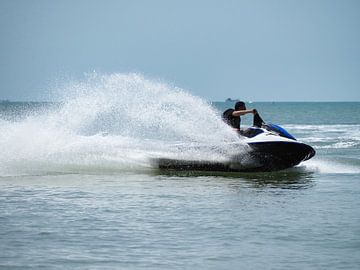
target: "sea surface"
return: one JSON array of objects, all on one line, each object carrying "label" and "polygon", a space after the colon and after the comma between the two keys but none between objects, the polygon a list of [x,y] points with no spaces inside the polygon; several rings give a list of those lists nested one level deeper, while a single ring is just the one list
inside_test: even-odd
[{"label": "sea surface", "polygon": [[[156,169],[150,161],[154,157],[187,157],[215,160],[225,159],[234,151],[246,151],[243,142],[220,119],[221,111],[234,104],[222,102],[207,102],[173,86],[134,75],[113,74],[105,76],[97,76],[81,82],[71,83],[59,91],[56,102],[0,102],[0,269],[327,269],[359,269],[360,261],[360,102],[259,102],[247,103],[247,108],[256,108],[265,121],[281,125],[299,140],[312,145],[317,153],[314,158],[291,169],[269,173],[162,172]],[[243,116],[243,126],[251,125],[252,115]],[[193,150],[196,144],[209,144],[208,150]]]}]

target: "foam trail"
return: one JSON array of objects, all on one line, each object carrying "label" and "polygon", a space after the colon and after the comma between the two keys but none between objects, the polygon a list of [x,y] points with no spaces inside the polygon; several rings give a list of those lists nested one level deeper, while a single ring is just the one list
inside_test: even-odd
[{"label": "foam trail", "polygon": [[[0,175],[58,172],[138,170],[152,167],[148,158],[161,156],[217,160],[226,159],[233,154],[234,148],[228,142],[238,144],[236,151],[245,147],[234,132],[222,122],[216,111],[205,101],[183,90],[158,81],[150,80],[136,74],[122,74],[102,75],[94,74],[83,81],[68,84],[64,89],[60,89],[62,106],[29,117],[21,121],[0,121]],[[193,146],[201,144],[208,146],[201,150]]]}]

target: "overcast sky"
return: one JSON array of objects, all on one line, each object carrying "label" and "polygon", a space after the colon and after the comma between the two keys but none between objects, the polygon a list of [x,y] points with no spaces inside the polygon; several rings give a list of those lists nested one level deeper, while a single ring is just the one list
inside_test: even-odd
[{"label": "overcast sky", "polygon": [[94,70],[105,74],[135,72],[143,74],[149,78],[161,79],[211,101],[222,100],[229,97],[253,101],[360,101],[360,0],[304,0],[294,1],[256,0],[180,1],[136,0],[123,1],[117,0],[79,1],[0,0],[0,99],[21,100],[42,100],[53,83],[70,78],[82,79],[83,74]]}]

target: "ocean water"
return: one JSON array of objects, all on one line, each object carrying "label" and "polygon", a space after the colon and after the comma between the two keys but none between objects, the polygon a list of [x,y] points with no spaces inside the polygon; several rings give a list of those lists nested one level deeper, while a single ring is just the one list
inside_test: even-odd
[{"label": "ocean water", "polygon": [[[94,75],[83,81],[68,83],[53,93],[55,103],[23,102],[0,102],[0,269],[359,269],[360,259],[360,102],[321,103],[261,102],[247,103],[248,108],[257,108],[265,121],[280,124],[298,139],[313,146],[318,151],[314,158],[291,169],[269,173],[162,172],[154,168],[150,160],[154,157],[186,157],[214,160],[226,159],[236,151],[247,151],[246,146],[220,119],[220,111],[234,104],[222,102],[209,103],[179,88],[134,74],[114,74],[110,75]],[[244,116],[243,125],[251,125],[251,116]],[[208,145],[200,150],[193,145]]]}]

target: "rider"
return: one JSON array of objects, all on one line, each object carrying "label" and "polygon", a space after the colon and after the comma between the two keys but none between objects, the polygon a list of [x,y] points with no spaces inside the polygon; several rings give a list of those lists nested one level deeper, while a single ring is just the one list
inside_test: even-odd
[{"label": "rider", "polygon": [[257,113],[256,109],[247,110],[244,102],[243,101],[239,101],[235,103],[235,109],[230,108],[225,111],[224,111],[222,116],[224,121],[232,127],[238,132],[241,134],[240,126],[241,120],[240,116],[247,114],[252,113],[254,114],[254,118]]}]

